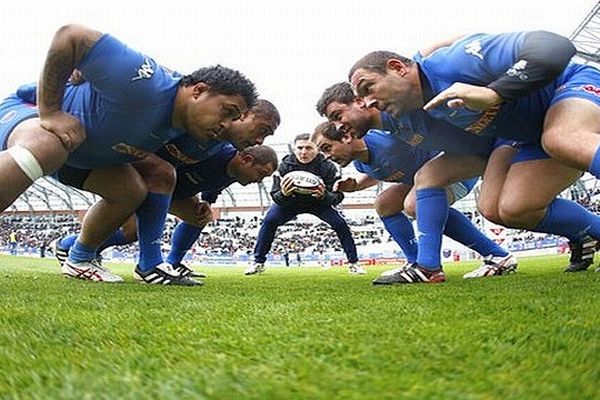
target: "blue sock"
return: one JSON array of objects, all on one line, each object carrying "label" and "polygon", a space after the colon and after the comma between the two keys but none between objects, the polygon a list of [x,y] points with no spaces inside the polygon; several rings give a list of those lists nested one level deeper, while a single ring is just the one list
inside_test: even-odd
[{"label": "blue sock", "polygon": [[441,260],[440,255],[441,251],[442,235],[448,216],[449,205],[446,196],[446,190],[438,188],[417,189],[416,194],[417,211],[416,209],[418,232],[418,250],[417,261],[420,266],[429,269],[436,269],[441,267]]},{"label": "blue sock", "polygon": [[70,247],[69,252],[68,260],[72,262],[76,262],[76,263],[93,260],[96,255],[96,249],[82,245],[79,240],[76,240],[74,244]]},{"label": "blue sock", "polygon": [[546,213],[534,230],[538,232],[550,233],[566,237],[572,241],[581,241],[585,235],[590,235],[595,238],[600,238],[600,217],[590,212],[575,202],[563,199],[557,198],[550,203],[547,209]]},{"label": "blue sock", "polygon": [[126,238],[121,228],[120,230],[115,231],[106,241],[102,243],[98,249],[98,254],[102,252],[105,249],[112,246],[123,245],[128,244],[129,242]]},{"label": "blue sock", "polygon": [[172,265],[176,265],[180,263],[189,249],[191,248],[198,238],[203,228],[191,225],[184,222],[178,224],[173,233],[171,241],[171,248],[166,261]]},{"label": "blue sock", "polygon": [[150,270],[163,262],[163,257],[161,251],[162,238],[165,221],[170,202],[171,196],[166,194],[152,193],[148,193],[147,197],[136,211],[140,252],[139,259],[139,267],[141,271],[146,271]]},{"label": "blue sock", "polygon": [[589,168],[589,172],[593,174],[596,178],[600,178],[600,145],[596,150],[596,151],[591,164]]},{"label": "blue sock", "polygon": [[79,235],[73,234],[71,234],[62,239],[58,242],[59,247],[62,249],[68,250],[72,247],[76,240],[78,236]]},{"label": "blue sock", "polygon": [[449,208],[449,213],[444,232],[444,234],[478,253],[483,256],[491,255],[503,257],[508,255],[508,252],[486,236],[461,212],[453,208]]},{"label": "blue sock", "polygon": [[412,264],[412,263],[416,262],[418,248],[412,224],[408,217],[403,213],[401,212],[397,214],[389,216],[381,217],[381,219],[386,229],[405,254],[408,263]]}]

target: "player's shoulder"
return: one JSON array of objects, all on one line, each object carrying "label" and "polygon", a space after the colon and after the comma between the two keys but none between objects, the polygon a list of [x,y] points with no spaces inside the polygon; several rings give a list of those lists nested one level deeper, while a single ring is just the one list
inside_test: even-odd
[{"label": "player's shoulder", "polygon": [[448,57],[453,57],[453,61],[468,60],[483,60],[483,53],[484,47],[499,44],[505,45],[509,42],[519,41],[528,32],[518,31],[520,32],[492,33],[480,32],[457,36],[451,39],[434,44],[421,50],[414,55],[412,58],[420,64],[428,64],[445,63],[448,68]]},{"label": "player's shoulder", "polygon": [[394,136],[391,131],[375,129],[370,129],[362,138],[369,151],[375,151],[381,148],[385,148],[390,146],[395,140]]}]

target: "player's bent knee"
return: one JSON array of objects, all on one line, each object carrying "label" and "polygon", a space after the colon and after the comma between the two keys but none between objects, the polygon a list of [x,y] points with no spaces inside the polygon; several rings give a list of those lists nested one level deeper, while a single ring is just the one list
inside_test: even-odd
[{"label": "player's bent knee", "polygon": [[414,180],[414,185],[415,189],[434,188],[442,188],[446,186],[450,183],[448,179],[442,174],[438,173],[432,168],[423,167],[415,173]]},{"label": "player's bent knee", "polygon": [[498,224],[502,224],[503,222],[500,217],[498,209],[495,204],[493,206],[489,204],[478,204],[477,207],[478,212],[486,219],[494,223]]},{"label": "player's bent knee", "polygon": [[174,167],[166,162],[159,165],[158,164],[156,169],[154,170],[152,186],[148,187],[148,190],[152,191],[167,192],[173,192],[176,182],[176,171]]},{"label": "player's bent knee", "polygon": [[404,207],[404,213],[413,218],[416,218],[416,204],[413,202],[405,202]]},{"label": "player's bent knee", "polygon": [[562,130],[556,129],[547,129],[543,134],[541,139],[541,143],[543,148],[549,155],[553,155],[560,151],[564,144],[564,141],[568,139],[565,134]]},{"label": "player's bent knee", "polygon": [[136,169],[143,178],[148,191],[158,193],[172,193],[176,183],[176,173],[175,169],[171,164],[155,155],[150,155],[145,159],[133,164]]},{"label": "player's bent knee", "polygon": [[506,201],[500,201],[498,208],[497,217],[500,223],[505,226],[513,228],[530,228],[530,213],[514,202]]},{"label": "player's bent knee", "polygon": [[7,151],[23,172],[33,181],[35,181],[45,175],[44,169],[40,164],[36,158],[27,148],[17,145],[10,147]]},{"label": "player's bent knee", "polygon": [[374,208],[377,213],[380,217],[383,217],[391,215],[390,211],[390,205],[388,201],[385,197],[380,195],[376,199],[374,203]]}]

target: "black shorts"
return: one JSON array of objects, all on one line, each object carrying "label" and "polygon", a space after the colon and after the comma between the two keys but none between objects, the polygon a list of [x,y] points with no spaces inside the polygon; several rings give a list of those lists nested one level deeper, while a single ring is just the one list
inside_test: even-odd
[{"label": "black shorts", "polygon": [[76,168],[68,165],[64,165],[52,175],[60,182],[66,185],[79,189],[84,190],[84,184],[88,177],[92,171],[91,169],[82,169]]}]

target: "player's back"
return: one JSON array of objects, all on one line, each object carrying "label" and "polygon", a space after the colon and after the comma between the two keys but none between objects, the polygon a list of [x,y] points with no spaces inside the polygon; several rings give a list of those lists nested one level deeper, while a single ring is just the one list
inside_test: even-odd
[{"label": "player's back", "polygon": [[81,168],[94,168],[114,164],[119,164],[136,160],[139,151],[153,152],[163,146],[165,142],[183,134],[181,130],[171,129],[171,118],[175,91],[165,93],[164,99],[153,104],[126,105],[113,103],[94,90],[91,84],[86,83],[79,85],[66,87],[63,105],[63,110],[77,117],[85,127],[86,133],[86,139],[81,146],[70,155],[67,164]]},{"label": "player's back", "polygon": [[[525,66],[519,59],[519,52],[528,32],[513,32],[495,35],[483,34],[470,35],[457,40],[452,45],[440,48],[427,57],[416,54],[415,59],[426,77],[425,90],[430,89],[432,97],[450,87],[453,83],[458,82],[480,86],[487,86],[509,71],[512,75],[518,75]],[[539,143],[543,127],[545,113],[550,106],[554,95],[572,70],[578,68],[575,64],[570,64],[558,78],[544,87],[518,99],[480,111],[470,110],[466,108],[449,108],[444,104],[428,112],[432,117],[446,121],[472,134],[498,137],[534,143]]]}]

